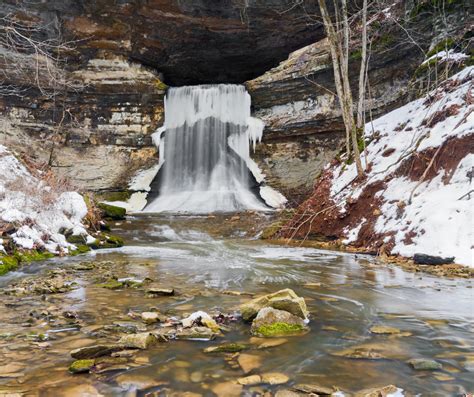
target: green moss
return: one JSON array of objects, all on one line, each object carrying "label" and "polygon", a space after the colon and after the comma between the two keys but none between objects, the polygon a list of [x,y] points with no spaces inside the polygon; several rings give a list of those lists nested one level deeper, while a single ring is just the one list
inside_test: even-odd
[{"label": "green moss", "polygon": [[283,225],[283,223],[281,222],[276,222],[267,227],[262,231],[261,239],[269,239],[273,237],[281,228]]},{"label": "green moss", "polygon": [[103,283],[98,285],[99,287],[108,289],[113,290],[119,289],[123,287],[125,285],[122,283],[115,279],[111,279]]},{"label": "green moss", "polygon": [[125,219],[126,211],[124,208],[108,204],[103,203],[99,203],[98,206],[103,212],[105,217],[108,218],[115,220],[121,220]]},{"label": "green moss", "polygon": [[229,343],[227,344],[223,344],[218,346],[214,346],[204,349],[204,353],[232,353],[239,352],[245,350],[249,348],[249,346],[245,344],[235,343]]},{"label": "green moss", "polygon": [[100,201],[126,201],[131,198],[132,192],[133,191],[127,190],[123,190],[125,191],[106,192],[100,193],[100,194],[96,196],[96,199]]},{"label": "green moss", "polygon": [[77,360],[72,363],[69,367],[69,371],[74,374],[91,372],[90,371],[95,364],[95,360],[91,359],[85,359],[81,360]]},{"label": "green moss", "polygon": [[91,249],[89,246],[85,245],[78,245],[76,249],[71,251],[70,250],[70,255],[73,256],[74,256],[78,255],[83,254],[90,251]]},{"label": "green moss", "polygon": [[272,337],[297,334],[304,331],[304,326],[297,324],[290,324],[282,322],[278,322],[271,324],[267,325],[263,325],[254,330],[252,334],[263,337]]},{"label": "green moss", "polygon": [[18,268],[19,262],[17,258],[13,256],[9,256],[5,255],[6,256],[0,256],[0,276],[5,274],[12,270],[14,270]]},{"label": "green moss", "polygon": [[117,236],[101,233],[95,241],[87,245],[93,249],[113,248],[117,248],[121,247],[125,244],[124,243],[123,239]]},{"label": "green moss", "polygon": [[85,237],[81,235],[71,235],[66,238],[67,242],[68,242],[75,245],[82,245],[86,243],[86,237]]},{"label": "green moss", "polygon": [[29,251],[18,251],[14,254],[20,263],[32,263],[30,262],[45,260],[54,257],[54,254],[53,254],[49,252],[42,252],[35,250],[31,250]]}]

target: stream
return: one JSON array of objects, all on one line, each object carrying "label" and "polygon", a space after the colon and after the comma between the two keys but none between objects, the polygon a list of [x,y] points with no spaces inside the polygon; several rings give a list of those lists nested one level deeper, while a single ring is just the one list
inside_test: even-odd
[{"label": "stream", "polygon": [[[243,387],[242,396],[256,396],[289,388],[294,384],[316,384],[336,387],[348,396],[362,389],[393,384],[404,391],[404,395],[455,396],[474,391],[474,296],[472,280],[439,278],[420,273],[409,273],[395,266],[381,265],[374,257],[309,248],[275,245],[255,238],[260,225],[269,221],[268,216],[253,214],[232,218],[228,216],[135,216],[114,225],[112,232],[124,238],[126,245],[119,249],[101,250],[75,257],[55,259],[37,264],[0,278],[0,292],[4,292],[12,283],[43,276],[53,269],[58,269],[74,279],[75,286],[67,292],[52,294],[31,293],[20,297],[1,294],[0,395],[11,393],[30,396],[75,396],[101,394],[105,396],[199,396],[232,396],[230,383],[245,374],[237,363],[238,354],[205,354],[202,349],[225,342],[244,342],[256,347],[245,352],[256,366],[252,373],[276,372],[286,374],[290,380],[287,385],[274,386],[264,385]],[[213,341],[170,341],[136,353],[128,361],[98,373],[72,375],[67,370],[72,361],[69,352],[74,349],[103,342],[116,342],[120,335],[111,331],[111,325],[121,322],[140,322],[129,315],[157,308],[162,313],[180,318],[198,310],[214,313],[237,314],[240,305],[252,297],[277,291],[289,287],[305,299],[311,314],[308,333],[279,340],[273,347],[261,348],[262,341],[251,337],[248,324],[234,320],[223,336]],[[138,280],[151,279],[164,287],[177,290],[174,296],[148,297],[141,288],[107,289],[98,285],[111,276]],[[418,358],[432,359],[442,364],[442,369],[427,371],[414,370],[406,361]],[[390,334],[377,334],[370,331],[373,326],[392,327],[398,331]],[[354,352],[377,352],[373,358],[355,358]],[[87,270],[87,263],[101,265]]]}]

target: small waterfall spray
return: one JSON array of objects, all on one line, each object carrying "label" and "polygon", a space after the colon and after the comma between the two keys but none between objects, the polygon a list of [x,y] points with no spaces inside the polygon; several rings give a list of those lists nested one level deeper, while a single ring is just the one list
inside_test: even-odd
[{"label": "small waterfall spray", "polygon": [[157,184],[159,195],[145,208],[145,212],[174,212],[205,213],[221,211],[258,210],[270,209],[259,196],[260,184],[263,180],[263,176],[250,156],[249,146],[261,140],[264,124],[259,120],[250,116],[251,99],[244,86],[221,84],[219,85],[189,86],[169,89],[165,101],[165,126],[154,135],[155,143],[159,146],[161,167]]}]

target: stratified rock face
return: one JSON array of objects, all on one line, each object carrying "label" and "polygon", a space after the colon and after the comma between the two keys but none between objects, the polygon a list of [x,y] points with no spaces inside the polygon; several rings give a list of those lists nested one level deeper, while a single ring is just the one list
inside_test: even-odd
[{"label": "stratified rock face", "polygon": [[40,162],[51,164],[58,173],[68,177],[77,188],[97,191],[104,190],[125,190],[132,175],[140,168],[151,166],[157,162],[156,149],[151,140],[151,135],[162,122],[163,112],[164,84],[160,81],[161,76],[139,65],[118,57],[108,57],[101,59],[91,59],[82,69],[71,73],[70,79],[74,81],[74,85],[66,95],[51,99],[32,89],[20,97],[13,96],[0,98],[0,130],[4,144],[18,153],[23,153]]},{"label": "stratified rock face", "polygon": [[49,0],[45,2],[29,2],[28,9],[36,10],[52,20],[57,16],[63,23],[68,36],[78,41],[79,59],[86,61],[105,51],[124,56],[154,68],[165,74],[167,84],[172,86],[208,83],[241,82],[257,76],[287,57],[288,53],[312,42],[324,35],[321,26],[308,24],[307,13],[314,12],[316,3],[304,0],[297,8],[291,0],[118,0]]},{"label": "stratified rock face", "polygon": [[[297,202],[311,192],[315,178],[319,175],[323,168],[341,149],[345,133],[340,109],[336,98],[332,66],[327,40],[322,40],[294,52],[277,67],[257,78],[246,83],[247,88],[252,98],[253,115],[264,121],[266,125],[262,143],[258,146],[254,157],[265,174],[268,182],[271,186],[278,189],[293,202]],[[419,57],[410,46],[390,51],[384,51],[382,55],[373,54],[369,76],[372,99],[369,103],[369,110],[374,117],[390,110],[402,104],[407,92],[408,83],[419,61]],[[351,82],[358,82],[358,65],[360,61],[355,54],[350,61]],[[357,93],[355,85],[352,92]]]}]

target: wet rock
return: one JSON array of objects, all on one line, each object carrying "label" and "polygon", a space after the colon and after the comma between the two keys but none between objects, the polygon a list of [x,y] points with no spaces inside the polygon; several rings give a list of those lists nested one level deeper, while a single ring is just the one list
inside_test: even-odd
[{"label": "wet rock", "polygon": [[237,343],[227,343],[229,344],[224,344],[216,346],[212,346],[205,349],[204,348],[204,353],[232,353],[239,352],[245,350],[249,348],[249,345],[245,344]]},{"label": "wet rock", "polygon": [[332,388],[328,387],[326,387],[316,384],[298,384],[294,386],[293,385],[292,390],[309,394],[313,393],[319,396],[325,396],[330,395],[336,391]]},{"label": "wet rock", "polygon": [[256,385],[262,383],[262,380],[260,375],[249,375],[251,376],[242,377],[238,379],[237,380],[238,383],[242,385],[247,386]]},{"label": "wet rock", "polygon": [[141,313],[141,319],[147,324],[151,324],[156,323],[160,321],[160,316],[158,313],[154,312],[145,312]]},{"label": "wet rock", "polygon": [[450,264],[454,263],[454,257],[450,257],[444,258],[438,256],[434,256],[422,254],[420,254],[419,253],[414,255],[413,259],[415,264],[428,265],[437,265]]},{"label": "wet rock", "polygon": [[154,387],[158,387],[166,384],[166,382],[161,382],[156,380],[151,376],[140,374],[135,373],[133,371],[126,373],[122,374],[116,377],[115,380],[119,387],[127,391],[136,389],[141,390],[148,389]]},{"label": "wet rock", "polygon": [[380,325],[381,326],[374,326],[370,328],[370,332],[376,334],[400,334],[401,331],[399,329],[392,327]]},{"label": "wet rock", "polygon": [[70,352],[71,357],[79,360],[82,359],[91,359],[103,356],[107,356],[113,353],[118,351],[123,350],[123,347],[118,345],[92,345],[94,346],[89,346],[76,349]]},{"label": "wet rock", "polygon": [[422,359],[413,359],[408,361],[409,364],[416,370],[437,370],[442,369],[442,364],[434,360],[426,359],[420,358]]},{"label": "wet rock", "polygon": [[218,397],[240,397],[242,392],[243,386],[239,384],[231,382],[224,382],[213,386],[211,389]]},{"label": "wet rock", "polygon": [[83,373],[87,373],[91,371],[95,364],[95,360],[93,359],[80,359],[82,360],[77,360],[72,363],[69,367],[69,372],[76,374]]},{"label": "wet rock", "polygon": [[367,389],[362,390],[356,393],[355,393],[354,397],[386,397],[393,394],[397,393],[398,389],[396,386],[392,385],[388,385],[383,387]]},{"label": "wet rock", "polygon": [[175,290],[170,288],[164,288],[160,286],[156,285],[151,285],[147,288],[146,293],[150,296],[170,296],[175,295]]},{"label": "wet rock", "polygon": [[378,350],[367,347],[354,347],[352,348],[346,349],[336,353],[333,355],[354,359],[362,359],[375,360],[387,358],[378,351]]},{"label": "wet rock", "polygon": [[262,381],[262,383],[273,385],[278,385],[287,383],[289,381],[289,377],[286,375],[282,373],[266,373],[261,375]]},{"label": "wet rock", "polygon": [[147,349],[152,346],[159,342],[157,336],[152,333],[148,332],[126,335],[121,338],[118,343],[124,347],[129,348],[143,349]]},{"label": "wet rock", "polygon": [[300,334],[306,330],[304,321],[300,318],[286,311],[275,309],[271,307],[265,307],[259,311],[257,316],[253,321],[251,329],[251,334],[261,337],[277,337]]},{"label": "wet rock", "polygon": [[126,285],[116,279],[110,279],[105,282],[97,285],[99,287],[107,289],[114,290],[120,289],[126,287]]},{"label": "wet rock", "polygon": [[23,372],[22,371],[26,368],[25,366],[20,364],[11,363],[4,365],[0,366],[0,378],[15,378],[19,377],[24,376]]},{"label": "wet rock", "polygon": [[275,397],[304,397],[307,395],[305,394],[296,392],[292,390],[284,389],[283,390],[279,390],[275,393]]},{"label": "wet rock", "polygon": [[131,333],[145,332],[146,330],[146,326],[141,323],[132,321],[117,321],[112,324],[113,325],[108,325],[104,327],[104,329],[109,330],[116,332]]},{"label": "wet rock", "polygon": [[294,291],[290,289],[285,289],[277,292],[254,299],[240,306],[242,317],[246,322],[252,320],[258,313],[262,309],[268,307],[286,311],[305,320],[309,314],[304,299],[300,297],[298,297]]},{"label": "wet rock", "polygon": [[288,342],[288,339],[282,338],[267,339],[254,337],[249,341],[253,344],[258,344],[257,348],[260,349],[265,349],[279,346]]},{"label": "wet rock", "polygon": [[248,354],[240,354],[237,359],[237,361],[242,370],[247,374],[248,373],[255,369],[259,368],[261,366],[262,362],[262,357],[256,355]]},{"label": "wet rock", "polygon": [[206,340],[206,341],[215,339],[217,334],[209,328],[205,327],[193,327],[187,328],[178,329],[175,335],[177,339],[186,340]]},{"label": "wet rock", "polygon": [[199,371],[196,371],[191,373],[190,378],[191,382],[195,383],[199,383],[202,382],[203,378],[204,378],[203,373]]},{"label": "wet rock", "polygon": [[206,327],[217,333],[220,331],[219,325],[216,322],[210,315],[202,311],[197,312],[193,313],[189,316],[181,321],[183,327],[188,328],[194,326],[192,325],[197,325]]},{"label": "wet rock", "polygon": [[98,203],[98,207],[102,210],[105,218],[107,218],[115,220],[121,220],[125,219],[126,211],[124,208],[108,204],[102,203]]}]

